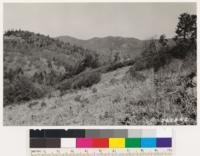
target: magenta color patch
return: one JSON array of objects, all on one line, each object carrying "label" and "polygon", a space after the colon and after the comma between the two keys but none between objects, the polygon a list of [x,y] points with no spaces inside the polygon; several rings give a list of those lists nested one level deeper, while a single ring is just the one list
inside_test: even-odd
[{"label": "magenta color patch", "polygon": [[92,148],[92,139],[88,138],[77,138],[76,141],[76,148]]}]

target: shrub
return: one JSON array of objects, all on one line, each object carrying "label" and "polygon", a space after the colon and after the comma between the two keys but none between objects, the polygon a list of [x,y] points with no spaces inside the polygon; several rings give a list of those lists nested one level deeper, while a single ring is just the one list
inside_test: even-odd
[{"label": "shrub", "polygon": [[[135,63],[134,66],[135,70],[138,71],[145,69],[153,68],[156,73],[161,67],[162,67],[170,63],[173,58],[182,59],[184,59],[189,56],[192,55],[196,56],[196,49],[194,44],[191,45],[190,42],[185,41],[175,45],[176,46],[170,47],[163,45],[168,43],[158,43],[154,40],[152,40],[150,44],[146,47],[141,56],[137,58]],[[159,45],[159,44],[161,44],[160,48]]]},{"label": "shrub", "polygon": [[43,101],[41,104],[41,108],[46,107],[48,105]]},{"label": "shrub", "polygon": [[136,58],[136,61],[134,65],[133,66],[136,71],[140,71],[146,68],[148,66],[146,65],[147,63],[144,58],[140,57],[141,58]]},{"label": "shrub", "polygon": [[128,76],[128,79],[134,80],[132,79],[140,81],[145,81],[146,79],[146,77],[139,73],[137,72],[139,71],[136,71],[134,66],[132,66],[132,68],[131,66],[127,72],[127,75],[125,76]]},{"label": "shrub", "polygon": [[95,52],[91,53],[88,52],[88,54],[86,53],[85,59],[85,63],[83,64],[87,67],[96,68],[99,66],[98,57],[98,56]]},{"label": "shrub", "polygon": [[113,77],[110,81],[110,84],[113,85],[117,83],[118,81],[118,79],[114,78]]},{"label": "shrub", "polygon": [[121,98],[119,94],[118,96],[116,96],[112,102],[115,103],[120,103],[122,99]]},{"label": "shrub", "polygon": [[89,87],[93,85],[94,84],[98,83],[101,79],[101,74],[98,72],[88,72],[81,74],[73,80],[72,87],[74,89],[79,89],[83,87]]},{"label": "shrub", "polygon": [[81,95],[77,95],[74,99],[74,101],[79,102],[81,101]]},{"label": "shrub", "polygon": [[72,78],[65,80],[56,87],[58,89],[62,91],[65,91],[71,89],[80,89],[84,87],[89,87],[93,85],[94,84],[98,83],[101,79],[101,74],[102,73],[94,71],[96,72],[84,72],[78,75],[73,78]]},{"label": "shrub", "polygon": [[170,53],[172,57],[180,59],[183,59],[187,56],[191,54],[189,53],[192,53],[196,55],[196,47],[195,49],[194,45],[190,45],[188,42],[188,44],[185,42],[181,42],[183,43],[180,43],[173,47],[169,52]]},{"label": "shrub", "polygon": [[61,92],[67,90],[71,89],[72,83],[72,79],[68,79],[59,84],[56,88],[60,90]]},{"label": "shrub", "polygon": [[97,91],[97,89],[96,88],[92,88],[92,93],[96,93]]},{"label": "shrub", "polygon": [[43,97],[45,95],[46,91],[41,88],[37,87],[30,81],[31,80],[24,76],[22,77],[16,78],[12,83],[7,81],[6,83],[4,80],[4,106],[7,105],[18,102],[29,101],[29,100]]},{"label": "shrub", "polygon": [[141,56],[142,57],[137,58],[134,67],[136,71],[142,70],[145,69],[153,68],[156,73],[161,67],[162,67],[170,62],[171,58],[170,49],[168,46],[167,40],[162,34],[159,41],[159,42],[154,39],[147,41],[150,43],[146,43],[145,49],[144,50]]},{"label": "shrub", "polygon": [[119,68],[126,67],[124,66],[129,66],[135,64],[135,60],[128,60],[130,61],[121,62],[117,62],[110,64],[110,65],[107,70],[109,73],[109,71],[113,71]]},{"label": "shrub", "polygon": [[29,103],[28,107],[31,108],[34,106],[35,106],[39,103],[36,101],[34,102]]}]

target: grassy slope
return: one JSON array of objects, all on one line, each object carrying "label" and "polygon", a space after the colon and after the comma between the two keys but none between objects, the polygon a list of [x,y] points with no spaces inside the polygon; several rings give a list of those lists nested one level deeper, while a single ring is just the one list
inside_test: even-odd
[{"label": "grassy slope", "polygon": [[[62,96],[59,95],[59,92],[55,92],[50,96],[40,100],[36,100],[19,105],[7,106],[4,109],[4,124],[7,125],[116,125],[125,124],[130,125],[144,125],[167,124],[195,124],[196,112],[196,87],[192,88],[186,87],[187,75],[191,73],[191,67],[195,67],[195,62],[193,65],[189,65],[189,63],[178,60],[172,60],[174,61],[165,67],[165,69],[160,70],[158,74],[154,75],[152,69],[141,71],[136,77],[131,78],[127,71],[129,70],[130,66],[121,68],[111,72],[103,74],[100,82],[94,85],[90,88],[87,88],[76,91],[72,91]],[[154,80],[157,76],[160,80],[160,85],[156,86]],[[195,76],[191,81],[195,84]]]}]

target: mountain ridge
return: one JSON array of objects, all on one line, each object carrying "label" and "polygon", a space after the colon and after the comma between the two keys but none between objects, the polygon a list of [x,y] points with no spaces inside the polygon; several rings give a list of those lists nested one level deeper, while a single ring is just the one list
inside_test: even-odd
[{"label": "mountain ridge", "polygon": [[100,55],[100,60],[102,60],[102,63],[106,63],[110,62],[109,58],[113,58],[115,55],[119,55],[119,56],[122,61],[128,59],[126,58],[130,58],[134,59],[142,53],[144,45],[144,42],[145,41],[134,38],[128,37],[114,36],[98,37],[94,37],[90,39],[85,40],[79,39],[69,36],[62,36],[55,38],[63,42],[67,42],[74,45],[81,46],[81,47],[95,51]]},{"label": "mountain ridge", "polygon": [[98,39],[113,38],[121,38],[134,39],[142,41],[145,41],[134,37],[130,37],[118,36],[111,35],[100,37],[96,37],[98,36],[91,37],[87,39],[83,39],[76,37],[75,37],[68,35],[59,35],[61,36],[53,37],[57,39],[64,37],[67,37],[79,40],[86,41],[94,39]]}]

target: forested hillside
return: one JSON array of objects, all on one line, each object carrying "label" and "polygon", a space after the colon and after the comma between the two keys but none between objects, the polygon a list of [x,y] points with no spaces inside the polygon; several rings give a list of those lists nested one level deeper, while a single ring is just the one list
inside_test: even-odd
[{"label": "forested hillside", "polygon": [[69,78],[83,71],[87,68],[96,68],[98,65],[98,58],[97,54],[93,51],[86,49],[57,40],[44,35],[38,34],[32,32],[19,30],[12,30],[4,33],[4,98],[4,105],[5,105],[17,102],[26,101],[36,98],[42,97],[48,90],[53,88],[55,84],[56,84],[64,79]]}]

